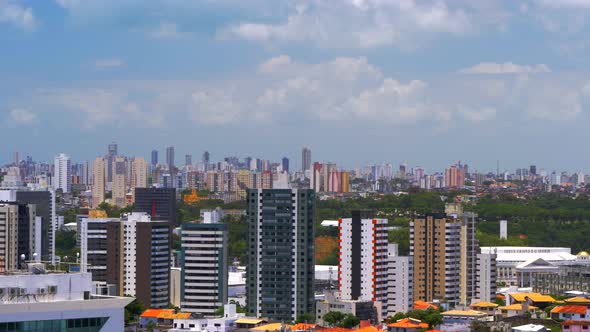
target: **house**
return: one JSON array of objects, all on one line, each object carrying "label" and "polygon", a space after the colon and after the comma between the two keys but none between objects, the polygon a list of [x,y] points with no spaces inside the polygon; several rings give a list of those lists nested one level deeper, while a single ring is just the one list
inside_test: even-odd
[{"label": "house", "polygon": [[418,300],[414,302],[413,307],[416,310],[426,310],[430,308],[432,308],[438,310],[439,306],[438,306],[434,304],[423,301]]},{"label": "house", "polygon": [[266,324],[262,325],[249,329],[249,331],[254,332],[265,332],[284,331],[289,330],[293,327],[292,326],[284,323],[268,323],[270,324]]},{"label": "house", "polygon": [[398,322],[387,324],[387,332],[413,332],[419,329],[426,329],[430,326],[426,323],[424,323],[417,319],[411,318],[406,318],[396,321]]},{"label": "house", "polygon": [[465,324],[469,325],[472,322],[476,320],[485,320],[489,316],[486,313],[474,310],[450,310],[442,313],[443,324]]},{"label": "house", "polygon": [[541,308],[544,308],[556,302],[554,298],[548,295],[544,295],[539,293],[508,293],[509,298],[507,303],[521,303],[526,302],[530,305],[534,305]]},{"label": "house", "polygon": [[590,320],[582,321],[577,321],[567,320],[569,321],[565,321],[561,322],[563,332],[585,332],[590,331]]},{"label": "house", "polygon": [[294,325],[293,325],[291,329],[292,332],[306,332],[311,331],[315,329],[317,325],[316,324],[302,323],[298,323]]},{"label": "house", "polygon": [[502,317],[506,318],[509,317],[519,316],[524,315],[525,312],[530,312],[538,309],[538,307],[532,306],[527,303],[522,304],[520,303],[516,303],[518,304],[514,304],[507,306],[502,306],[498,308],[501,312]]},{"label": "house", "polygon": [[565,303],[575,305],[581,305],[590,306],[590,299],[583,297],[580,296],[571,298],[565,300]]},{"label": "house", "polygon": [[164,324],[162,325],[167,325],[164,318],[159,318],[160,314],[167,316],[175,314],[174,309],[148,309],[140,315],[139,323],[140,327],[144,328],[151,322],[157,325]]},{"label": "house", "polygon": [[240,329],[251,329],[268,323],[268,321],[262,318],[254,318],[244,317],[235,321],[236,327]]},{"label": "house", "polygon": [[495,315],[497,309],[498,309],[499,305],[495,303],[483,301],[475,303],[474,303],[469,307],[473,310],[474,310],[486,313],[486,314],[491,316]]},{"label": "house", "polygon": [[555,319],[566,320],[580,321],[585,320],[589,315],[587,307],[582,305],[565,305],[563,306],[557,306],[551,310],[551,318]]},{"label": "house", "polygon": [[173,321],[172,329],[168,330],[171,332],[198,331],[207,332],[226,332],[236,328],[236,321],[243,318],[244,314],[236,313],[236,304],[226,304],[224,307],[224,311],[223,316],[213,317],[206,317],[194,315],[188,317],[184,316],[176,316]]},{"label": "house", "polygon": [[519,326],[515,327],[512,327],[512,332],[544,332],[548,331],[546,327],[542,325],[528,324],[526,325]]}]

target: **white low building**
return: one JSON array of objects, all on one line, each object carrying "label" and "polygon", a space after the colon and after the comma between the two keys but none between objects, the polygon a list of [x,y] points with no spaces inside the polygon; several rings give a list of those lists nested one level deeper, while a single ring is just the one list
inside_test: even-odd
[{"label": "white low building", "polygon": [[84,328],[88,331],[124,331],[124,307],[131,302],[134,298],[126,297],[91,296],[92,284],[90,273],[55,273],[43,274],[21,273],[0,275],[0,331],[62,331],[80,329]]},{"label": "white low building", "polygon": [[244,317],[246,315],[237,313],[235,304],[226,304],[224,307],[224,314],[222,317],[200,318],[178,319],[174,319],[173,328],[168,331],[171,332],[198,331],[217,332],[226,332],[235,329],[235,322],[240,318]]}]

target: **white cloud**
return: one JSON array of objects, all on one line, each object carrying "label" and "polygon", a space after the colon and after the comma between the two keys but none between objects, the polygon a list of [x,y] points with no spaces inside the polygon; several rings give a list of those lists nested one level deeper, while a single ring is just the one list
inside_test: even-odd
[{"label": "white cloud", "polygon": [[471,122],[476,123],[493,120],[496,117],[497,111],[494,107],[485,107],[478,109],[467,109],[460,107],[459,109],[462,116]]},{"label": "white cloud", "polygon": [[95,66],[99,68],[108,68],[124,66],[125,62],[121,59],[117,58],[111,58],[107,59],[100,59],[95,61]]},{"label": "white cloud", "polygon": [[12,109],[9,113],[9,121],[13,122],[17,124],[25,125],[33,123],[37,121],[37,116],[36,114],[24,109]]},{"label": "white cloud", "polygon": [[5,23],[10,24],[18,28],[25,30],[33,30],[39,25],[34,15],[31,7],[24,7],[15,1],[9,0],[0,0],[0,24]]},{"label": "white cloud", "polygon": [[361,0],[329,1],[315,0],[307,2],[298,2],[287,17],[278,23],[254,22],[254,21],[235,24],[222,31],[222,36],[230,38],[234,37],[253,41],[270,43],[309,42],[323,48],[361,48],[365,49],[389,46],[404,48],[414,48],[423,39],[434,34],[443,34],[462,35],[473,31],[472,18],[465,10],[452,8],[443,1],[421,2],[413,0],[386,1],[378,0]]},{"label": "white cloud", "polygon": [[467,68],[459,70],[459,74],[512,74],[535,73],[546,73],[551,72],[550,68],[544,64],[539,64],[531,66],[525,65],[518,65],[511,62],[501,63],[486,62],[482,62],[474,66]]}]

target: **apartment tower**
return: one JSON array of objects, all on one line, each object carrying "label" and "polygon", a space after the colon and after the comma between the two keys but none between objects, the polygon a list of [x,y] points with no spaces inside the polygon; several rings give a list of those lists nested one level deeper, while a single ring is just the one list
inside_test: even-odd
[{"label": "apartment tower", "polygon": [[313,283],[314,279],[314,235],[315,191],[307,189],[249,189],[247,193],[248,243],[248,273],[246,285],[248,316],[265,317],[273,320],[294,321],[302,314],[315,312]]}]

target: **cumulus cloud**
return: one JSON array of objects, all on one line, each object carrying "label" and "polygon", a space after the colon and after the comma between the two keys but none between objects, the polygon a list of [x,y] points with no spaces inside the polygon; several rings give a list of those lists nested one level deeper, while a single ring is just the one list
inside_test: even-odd
[{"label": "cumulus cloud", "polygon": [[25,125],[33,123],[37,121],[37,115],[34,113],[30,111],[23,109],[12,109],[9,113],[9,117],[8,121],[11,122],[22,125]]},{"label": "cumulus cloud", "polygon": [[393,1],[367,0],[324,1],[317,0],[308,2],[298,2],[287,17],[277,23],[257,22],[253,21],[234,24],[222,30],[221,35],[228,38],[236,38],[259,42],[277,43],[290,42],[310,42],[320,47],[355,48],[367,49],[388,46],[404,48],[412,48],[416,46],[418,37],[441,33],[443,34],[460,35],[468,33],[473,30],[472,18],[466,10],[459,8],[452,8],[443,1],[421,2],[413,0]]},{"label": "cumulus cloud", "polygon": [[547,65],[543,64],[531,65],[533,66],[525,65],[518,65],[511,62],[499,63],[487,62],[483,62],[471,67],[459,70],[459,74],[513,74],[536,73],[548,73],[552,71]]},{"label": "cumulus cloud", "polygon": [[9,24],[21,29],[26,30],[34,30],[38,26],[38,22],[34,15],[31,7],[25,7],[15,1],[9,0],[0,0],[0,24],[3,23]]},{"label": "cumulus cloud", "polygon": [[95,61],[94,65],[99,68],[108,68],[124,66],[125,62],[121,59],[117,58],[110,58],[106,59],[100,59]]}]

